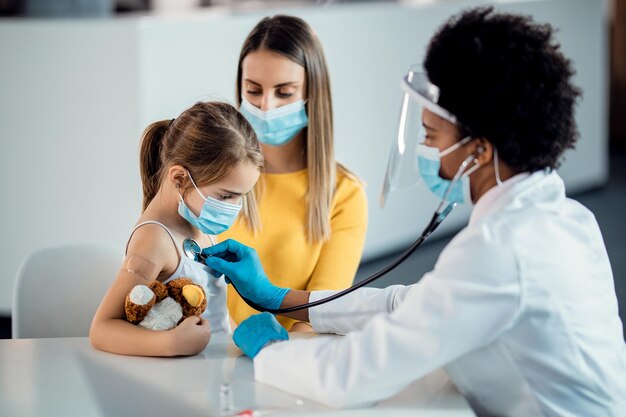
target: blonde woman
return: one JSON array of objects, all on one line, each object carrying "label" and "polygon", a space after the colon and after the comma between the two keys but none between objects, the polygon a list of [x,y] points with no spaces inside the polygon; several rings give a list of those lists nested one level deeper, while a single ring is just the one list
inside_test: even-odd
[{"label": "blonde woman", "polygon": [[[361,257],[367,225],[367,204],[363,186],[355,176],[335,161],[333,146],[333,119],[329,76],[321,44],[309,25],[297,17],[275,16],[262,19],[245,40],[239,59],[236,90],[241,112],[255,129],[265,157],[265,169],[250,199],[233,227],[219,236],[220,241],[231,238],[255,248],[270,279],[277,286],[305,290],[342,289],[351,285]],[[239,323],[256,312],[246,304],[233,289],[228,287],[228,309],[235,322]],[[310,331],[310,324],[280,317],[279,322],[289,331]]]}]

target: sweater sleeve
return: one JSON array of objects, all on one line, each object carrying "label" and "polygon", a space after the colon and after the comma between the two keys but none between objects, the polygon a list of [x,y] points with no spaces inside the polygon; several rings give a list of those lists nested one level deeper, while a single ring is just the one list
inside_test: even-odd
[{"label": "sweater sleeve", "polygon": [[323,244],[318,261],[311,276],[306,289],[310,291],[321,290],[333,290],[344,289],[351,285],[359,265],[364,244],[367,227],[367,202],[365,192],[361,183],[357,180],[344,175],[338,183],[336,194],[331,213],[331,237]]}]

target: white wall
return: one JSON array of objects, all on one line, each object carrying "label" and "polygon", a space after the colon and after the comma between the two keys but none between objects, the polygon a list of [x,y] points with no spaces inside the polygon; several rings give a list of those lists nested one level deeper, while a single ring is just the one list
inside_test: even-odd
[{"label": "white wall", "polygon": [[[1,21],[0,29],[0,193],[2,202],[0,209],[0,313],[6,314],[10,311],[14,280],[20,263],[33,250],[48,246],[89,241],[120,242],[133,225],[140,207],[140,185],[137,166],[137,134],[139,130],[135,24],[131,22],[103,22],[99,21],[67,22],[34,21],[16,22]],[[42,291],[48,291],[56,285],[42,277]]]},{"label": "white wall", "polygon": [[[174,117],[195,101],[220,98],[233,102],[237,58],[243,39],[261,17],[276,11],[227,14],[205,13],[191,17],[150,17],[106,21],[0,22],[0,189],[3,195],[0,216],[0,229],[5,233],[0,252],[0,284],[0,313],[10,311],[13,281],[20,262],[35,248],[57,244],[94,240],[123,244],[139,213],[141,196],[137,149],[141,129],[154,120]],[[322,39],[330,67],[336,123],[337,158],[366,180],[371,217],[364,256],[370,258],[404,246],[420,231],[436,202],[425,189],[415,189],[393,194],[384,212],[377,205],[390,142],[395,133],[401,94],[398,81],[411,64],[421,61],[429,36],[451,14],[478,1],[452,0],[433,5],[374,3],[280,10],[306,18]],[[573,60],[578,72],[576,82],[585,92],[577,114],[581,137],[577,151],[569,153],[561,171],[570,190],[581,190],[603,183],[607,177],[606,114],[606,26],[602,0],[498,1],[500,9],[523,12],[558,27],[564,53]],[[461,226],[470,208],[459,208],[442,227],[445,232]]]}]

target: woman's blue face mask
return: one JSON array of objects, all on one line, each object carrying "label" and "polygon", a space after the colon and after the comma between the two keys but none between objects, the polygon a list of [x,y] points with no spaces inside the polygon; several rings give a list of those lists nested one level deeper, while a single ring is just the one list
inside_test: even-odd
[{"label": "woman's blue face mask", "polygon": [[194,187],[204,202],[199,216],[196,216],[185,203],[182,195],[180,195],[180,200],[178,210],[179,215],[195,227],[205,234],[216,235],[222,233],[232,226],[236,219],[241,209],[241,204],[233,204],[224,202],[208,196],[205,197],[200,191],[188,171],[187,172]]},{"label": "woman's blue face mask", "polygon": [[468,142],[473,138],[469,136],[440,152],[438,148],[429,146],[422,143],[417,145],[416,153],[419,173],[423,181],[427,185],[431,192],[443,200],[445,198],[446,202],[461,204],[471,202],[471,197],[469,183],[469,177],[480,165],[477,163],[471,168],[462,174],[459,180],[455,182],[443,178],[439,175],[441,163],[441,158],[455,151]]},{"label": "woman's blue face mask", "polygon": [[304,128],[308,126],[308,119],[304,100],[300,100],[268,111],[263,111],[249,102],[243,97],[239,110],[252,126],[260,142],[269,145],[276,146],[280,146],[289,142]]}]

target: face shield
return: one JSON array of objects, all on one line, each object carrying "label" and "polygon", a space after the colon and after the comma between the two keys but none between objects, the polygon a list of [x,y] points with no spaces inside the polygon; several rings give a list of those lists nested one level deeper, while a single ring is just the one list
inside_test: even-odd
[{"label": "face shield", "polygon": [[418,184],[421,178],[418,170],[416,149],[418,144],[424,141],[425,133],[422,123],[422,113],[425,108],[452,123],[456,124],[456,117],[442,107],[437,104],[439,100],[439,88],[430,82],[425,73],[412,68],[401,81],[401,87],[404,93],[398,126],[397,137],[392,142],[380,200],[381,208],[385,204],[390,192],[401,188],[412,187]]}]

